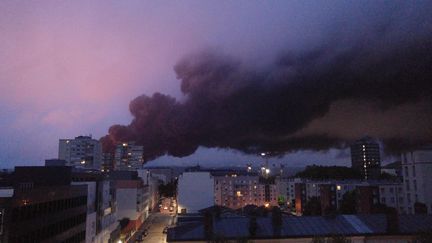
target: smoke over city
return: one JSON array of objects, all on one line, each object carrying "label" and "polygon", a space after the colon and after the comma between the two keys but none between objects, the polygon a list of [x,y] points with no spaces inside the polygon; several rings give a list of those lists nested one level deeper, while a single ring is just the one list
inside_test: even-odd
[{"label": "smoke over city", "polygon": [[109,134],[101,139],[106,151],[112,150],[116,142],[133,141],[144,146],[146,161],[165,154],[180,157],[192,154],[199,146],[234,149],[247,153],[258,153],[264,151],[277,155],[299,150],[321,150],[344,147],[354,140],[366,135],[375,137],[383,141],[386,151],[390,153],[431,142],[432,136],[432,83],[432,22],[425,21],[406,24],[398,21],[384,22],[365,32],[353,35],[349,38],[341,34],[322,40],[320,44],[309,49],[293,50],[288,47],[277,55],[271,65],[257,67],[251,64],[254,60],[243,60],[213,51],[203,51],[184,57],[174,67],[184,98],[180,100],[164,94],[142,95],[132,100],[129,106],[133,119],[129,125],[113,125],[109,130]]}]

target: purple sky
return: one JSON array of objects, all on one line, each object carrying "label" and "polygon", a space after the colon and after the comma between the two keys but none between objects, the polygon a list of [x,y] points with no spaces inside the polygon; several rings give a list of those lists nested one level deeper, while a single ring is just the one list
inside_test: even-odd
[{"label": "purple sky", "polygon": [[[0,1],[0,134],[0,167],[10,167],[14,165],[33,165],[42,164],[44,159],[57,157],[58,139],[90,134],[97,138],[104,135],[112,124],[129,124],[131,117],[128,111],[129,101],[141,94],[151,94],[157,91],[182,99],[178,81],[172,68],[180,58],[192,52],[210,48],[236,57],[253,65],[262,66],[270,63],[282,48],[303,49],[317,47],[338,24],[347,22],[351,27],[339,31],[349,35],[386,19],[399,4],[393,1],[210,1],[105,1]],[[222,161],[243,163],[260,160],[253,156],[245,156],[237,152],[202,148],[194,155],[182,159],[162,157],[151,164],[200,162],[217,163]],[[350,160],[345,151],[334,151],[319,153],[305,151],[292,154],[280,160],[292,165],[319,163],[349,164]],[[417,11],[421,2],[406,7],[410,11]]]}]

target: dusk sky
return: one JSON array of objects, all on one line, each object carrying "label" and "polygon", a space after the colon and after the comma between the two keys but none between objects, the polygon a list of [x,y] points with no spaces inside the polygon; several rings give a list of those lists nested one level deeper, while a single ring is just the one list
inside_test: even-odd
[{"label": "dusk sky", "polygon": [[[293,166],[315,163],[349,165],[350,156],[344,144],[366,134],[391,142],[405,138],[416,143],[430,142],[432,137],[431,118],[431,83],[431,73],[423,65],[431,66],[432,1],[159,1],[105,1],[0,1],[0,168],[8,168],[17,165],[42,165],[45,159],[57,157],[58,139],[90,134],[97,139],[107,134],[113,124],[129,125],[133,118],[129,110],[130,101],[143,94],[150,97],[156,92],[176,98],[175,106],[182,110],[195,107],[202,95],[212,98],[213,92],[201,92],[204,84],[215,77],[193,77],[195,68],[205,66],[205,70],[214,70],[221,66],[229,67],[230,77],[223,74],[216,76],[222,80],[237,79],[224,88],[223,101],[238,99],[235,94],[244,87],[260,86],[270,97],[279,86],[282,94],[293,97],[298,93],[286,84],[293,84],[308,95],[299,95],[299,100],[321,98],[325,93],[324,107],[300,103],[300,113],[307,110],[304,117],[287,108],[280,121],[292,120],[296,123],[270,125],[252,136],[253,132],[233,133],[233,143],[205,131],[188,139],[193,140],[186,152],[167,147],[168,154],[189,154],[199,147],[195,154],[181,158],[162,156],[149,163],[154,165],[195,163],[216,165],[221,163],[241,165],[262,159],[243,152],[253,153],[253,148],[290,152],[274,160]],[[330,92],[312,95],[308,84],[315,82],[309,73],[323,74],[324,79],[347,77],[347,87],[343,92],[326,80],[322,85]],[[369,87],[360,85],[365,80],[394,79],[389,70],[399,71],[399,67],[407,67],[407,74],[415,81],[395,80],[390,83],[377,81],[370,91],[366,88],[363,96],[349,87],[362,88]],[[352,66],[339,72],[331,68],[341,61],[340,56],[347,58]],[[296,100],[267,100],[263,94],[263,102],[282,105]],[[248,128],[252,129],[267,122],[261,119]],[[280,144],[268,141],[273,134]],[[313,145],[302,146],[309,139],[313,139]],[[205,134],[210,134],[211,140],[201,139]],[[193,120],[200,113],[191,112]],[[382,60],[390,61],[389,66],[382,64]],[[235,118],[232,124],[245,120]],[[241,63],[240,68],[230,63]],[[272,112],[264,115],[272,118]],[[318,58],[311,57],[316,51]],[[220,94],[213,99],[222,99]],[[407,89],[407,97],[402,97]]]}]

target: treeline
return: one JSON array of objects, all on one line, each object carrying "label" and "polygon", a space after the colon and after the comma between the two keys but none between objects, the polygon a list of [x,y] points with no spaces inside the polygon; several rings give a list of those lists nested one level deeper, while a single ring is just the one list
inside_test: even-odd
[{"label": "treeline", "polygon": [[310,166],[307,166],[304,171],[299,172],[294,176],[306,179],[322,180],[333,179],[339,180],[354,179],[362,179],[361,173],[359,171],[349,167],[341,166],[325,166],[314,165]]}]

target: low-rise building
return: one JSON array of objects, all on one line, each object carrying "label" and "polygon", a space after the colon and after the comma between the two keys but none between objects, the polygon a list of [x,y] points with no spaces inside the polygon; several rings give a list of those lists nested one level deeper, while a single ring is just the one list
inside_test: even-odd
[{"label": "low-rise building", "polygon": [[71,169],[67,167],[16,167],[12,179],[12,187],[1,190],[6,193],[0,193],[0,211],[2,223],[0,227],[0,236],[1,242],[84,242],[86,237],[87,194],[88,190],[86,185],[70,185]]}]

